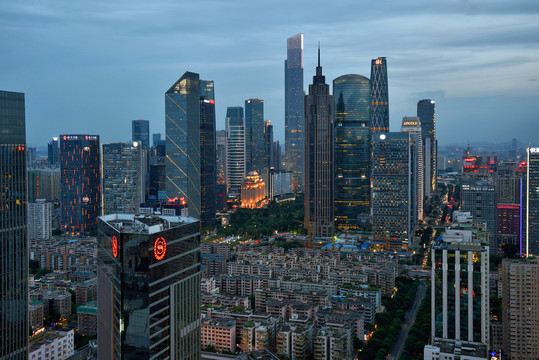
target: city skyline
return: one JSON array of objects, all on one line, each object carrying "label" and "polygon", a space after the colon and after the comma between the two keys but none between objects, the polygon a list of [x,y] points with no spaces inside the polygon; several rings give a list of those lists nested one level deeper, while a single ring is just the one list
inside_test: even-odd
[{"label": "city skyline", "polygon": [[[539,88],[537,37],[539,30],[539,5],[531,1],[488,4],[483,3],[439,4],[417,1],[412,4],[399,4],[387,9],[384,5],[373,4],[367,8],[348,2],[305,7],[293,4],[285,16],[277,16],[278,5],[250,17],[244,16],[254,10],[243,3],[215,4],[208,8],[166,2],[130,5],[126,13],[124,4],[93,3],[92,12],[87,4],[28,5],[12,3],[5,6],[0,27],[5,35],[2,42],[8,56],[0,60],[4,88],[25,92],[27,96],[28,145],[44,147],[49,139],[62,133],[93,133],[102,135],[103,143],[130,140],[130,121],[137,119],[149,119],[151,133],[164,133],[164,113],[162,95],[172,81],[186,71],[204,73],[206,78],[215,81],[217,129],[224,129],[225,108],[242,104],[248,98],[264,98],[266,119],[275,126],[275,139],[284,144],[284,78],[283,61],[286,57],[286,39],[298,33],[304,33],[304,68],[313,68],[316,63],[316,43],[320,41],[325,54],[325,69],[328,82],[344,74],[369,75],[370,59],[386,56],[388,69],[390,128],[397,129],[403,116],[414,116],[417,101],[424,98],[435,99],[437,107],[437,131],[441,146],[458,141],[507,141],[514,137],[529,144],[539,129],[536,119]],[[175,19],[179,13],[193,13],[192,19],[200,18],[202,10],[209,21],[206,28],[191,20],[179,28]],[[130,96],[118,96],[128,87]],[[195,50],[188,53],[181,50],[185,46]],[[236,18],[239,27],[228,26]],[[219,15],[228,11],[232,18]],[[513,127],[504,126],[509,119]]]}]

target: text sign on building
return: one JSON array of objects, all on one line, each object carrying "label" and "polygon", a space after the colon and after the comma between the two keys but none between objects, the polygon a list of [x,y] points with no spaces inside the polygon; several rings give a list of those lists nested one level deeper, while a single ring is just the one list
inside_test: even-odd
[{"label": "text sign on building", "polygon": [[154,255],[155,259],[159,261],[163,259],[166,253],[166,241],[163,237],[159,237],[155,242],[153,247]]},{"label": "text sign on building", "polygon": [[112,241],[112,251],[114,258],[117,258],[118,254],[118,241],[117,236],[113,236]]}]

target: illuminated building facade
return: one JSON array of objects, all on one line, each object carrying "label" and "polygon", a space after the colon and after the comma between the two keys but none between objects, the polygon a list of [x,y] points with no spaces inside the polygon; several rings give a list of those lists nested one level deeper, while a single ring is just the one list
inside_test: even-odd
[{"label": "illuminated building facade", "polygon": [[216,175],[215,154],[215,112],[214,85],[213,81],[200,80],[197,73],[187,72],[165,93],[166,131],[166,190],[168,199],[184,198],[188,205],[188,211],[190,216],[200,219],[202,226],[213,224],[215,220]]},{"label": "illuminated building facade", "polygon": [[503,175],[497,177],[496,193],[497,205],[497,238],[499,243],[503,246],[503,244],[510,244],[516,247],[520,254],[522,254],[523,224],[521,225],[523,209],[524,182],[521,176],[515,175]]},{"label": "illuminated building facade", "polygon": [[121,213],[127,213],[134,214],[138,212],[139,205],[144,202],[145,186],[145,173],[143,170],[143,151],[140,143],[136,141],[132,143],[111,143],[102,145],[102,214]]},{"label": "illuminated building facade", "polygon": [[371,132],[389,132],[389,118],[388,95],[388,87],[387,68],[386,57],[380,57],[371,61],[370,94],[371,101],[370,116],[370,122]]},{"label": "illuminated building facade", "polygon": [[60,178],[62,230],[75,235],[93,233],[97,230],[97,219],[101,212],[101,204],[100,143],[98,135],[60,135]]},{"label": "illuminated building facade", "polygon": [[198,220],[190,217],[148,215],[140,216],[129,214],[111,214],[99,217],[98,244],[98,305],[98,359],[200,359],[200,340],[200,225]]},{"label": "illuminated building facade", "polygon": [[241,185],[246,173],[246,143],[245,120],[243,116],[243,107],[228,107],[225,121],[226,139],[226,165],[227,187],[228,193],[233,196],[241,195]]},{"label": "illuminated building facade", "polygon": [[424,164],[425,170],[424,174],[425,196],[432,196],[436,189],[437,175],[437,145],[435,119],[435,101],[431,99],[424,99],[417,102],[417,117],[420,119],[422,131],[424,151]]},{"label": "illuminated building facade", "polygon": [[309,85],[309,94],[305,96],[305,207],[305,225],[310,227],[312,236],[322,238],[332,237],[334,233],[334,144],[334,120],[333,97],[330,93],[329,85],[325,83],[325,78],[322,74],[322,68],[320,64],[320,49],[318,49],[318,65],[316,69],[316,74],[313,78],[313,84]]},{"label": "illuminated building facade", "polygon": [[264,135],[264,101],[259,99],[249,99],[245,101],[245,115],[246,159],[246,173],[255,170],[260,173],[264,167],[265,140]]},{"label": "illuminated building facade", "polygon": [[524,360],[537,358],[539,351],[539,310],[539,266],[538,259],[504,259],[502,263],[502,272],[501,277],[502,285],[502,307],[503,311],[502,315],[503,337],[503,351],[511,360]]},{"label": "illuminated building facade", "polygon": [[488,237],[481,228],[455,226],[447,229],[442,235],[443,240],[434,245],[431,251],[432,266],[431,285],[431,337],[433,341],[437,339],[464,341],[489,346],[489,254]]},{"label": "illuminated building facade", "polygon": [[342,229],[358,229],[358,216],[367,217],[370,212],[370,170],[371,166],[370,145],[370,79],[360,75],[350,74],[338,77],[333,81],[335,132],[334,154],[335,160],[335,226]]},{"label": "illuminated building facade", "polygon": [[424,152],[422,132],[422,125],[418,117],[404,117],[402,121],[401,131],[409,133],[410,137],[410,197],[411,219],[412,227],[416,225],[418,221],[423,220],[424,179]]},{"label": "illuminated building facade", "polygon": [[142,149],[149,149],[150,145],[150,141],[149,122],[148,120],[132,120],[132,142],[140,142]]},{"label": "illuminated building facade", "polygon": [[476,221],[486,222],[488,231],[490,236],[489,240],[490,250],[494,255],[499,249],[499,244],[497,240],[497,235],[498,231],[497,224],[497,215],[496,192],[495,185],[487,180],[475,180],[467,181],[463,180],[461,191],[461,211],[470,212],[475,222]]},{"label": "illuminated building facade", "polygon": [[372,230],[374,242],[380,244],[386,244],[393,248],[406,248],[412,227],[411,222],[412,216],[411,211],[410,192],[411,172],[410,149],[410,133],[396,132],[373,134],[372,149]]},{"label": "illuminated building facade", "polygon": [[27,174],[25,118],[25,94],[0,90],[0,148],[0,213],[0,359],[28,360],[28,263]]},{"label": "illuminated building facade", "polygon": [[286,170],[292,171],[294,179],[294,188],[298,191],[303,190],[304,182],[304,164],[305,160],[304,151],[305,138],[304,129],[305,125],[304,102],[305,93],[303,86],[303,34],[298,34],[287,39],[287,58],[285,61],[285,156]]},{"label": "illuminated building facade", "polygon": [[532,255],[539,255],[539,148],[527,148],[527,165],[526,182],[527,186],[526,197],[526,217],[527,221],[526,228],[526,256]]},{"label": "illuminated building facade", "polygon": [[266,192],[265,183],[263,179],[259,175],[256,171],[251,171],[247,176],[241,186],[241,207],[246,208],[257,208],[261,207],[266,204]]}]

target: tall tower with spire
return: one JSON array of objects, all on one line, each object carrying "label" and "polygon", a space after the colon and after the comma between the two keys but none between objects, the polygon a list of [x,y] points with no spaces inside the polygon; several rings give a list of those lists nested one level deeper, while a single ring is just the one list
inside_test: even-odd
[{"label": "tall tower with spire", "polygon": [[371,125],[371,132],[389,132],[388,91],[387,65],[385,57],[380,57],[371,61],[371,77],[370,81],[371,89]]},{"label": "tall tower with spire", "polygon": [[329,85],[325,83],[325,77],[322,73],[322,68],[320,64],[320,45],[318,51],[318,65],[316,69],[316,74],[313,78],[313,82],[309,87],[309,94],[305,96],[305,217],[305,224],[310,227],[312,236],[319,238],[328,238],[333,236],[334,232],[334,163],[333,140],[334,113],[333,97],[330,93]]}]

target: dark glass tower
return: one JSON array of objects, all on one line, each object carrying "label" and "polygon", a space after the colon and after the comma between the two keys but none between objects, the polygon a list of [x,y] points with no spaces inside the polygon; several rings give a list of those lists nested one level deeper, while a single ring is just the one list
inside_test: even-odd
[{"label": "dark glass tower", "polygon": [[304,164],[305,163],[304,150],[305,137],[304,132],[305,115],[304,114],[304,100],[305,94],[303,86],[303,34],[298,34],[287,39],[287,58],[285,61],[285,143],[286,169],[293,172],[293,186],[296,191],[304,189]]},{"label": "dark glass tower", "polygon": [[255,169],[260,174],[264,166],[264,101],[259,99],[250,99],[245,101],[245,116],[246,138],[246,171],[247,173]]},{"label": "dark glass tower", "polygon": [[0,91],[0,221],[0,359],[9,359],[24,360],[28,359],[28,266],[27,180],[26,153],[25,118],[25,98],[23,93]]},{"label": "dark glass tower", "polygon": [[54,166],[59,165],[59,141],[58,137],[53,137],[48,143],[48,164]]},{"label": "dark glass tower", "polygon": [[336,78],[333,82],[335,117],[335,216],[336,226],[343,229],[358,229],[358,217],[367,218],[370,212],[370,169],[371,165],[370,146],[370,129],[369,125],[370,105],[370,80],[363,76],[350,74]]},{"label": "dark glass tower", "polygon": [[273,150],[273,126],[269,120],[265,122],[264,131],[264,160],[263,167],[267,169],[274,167]]},{"label": "dark glass tower", "polygon": [[243,107],[228,107],[227,110],[225,122],[226,136],[226,171],[227,187],[229,195],[239,195],[241,192],[241,185],[246,174],[246,142],[245,119],[243,116]]},{"label": "dark glass tower", "polygon": [[128,359],[132,360],[161,359],[200,359],[200,226],[197,218],[172,216],[141,216],[122,214],[112,214],[99,217],[98,244],[98,343],[98,359]]},{"label": "dark glass tower", "polygon": [[387,244],[393,248],[402,249],[407,247],[411,225],[410,183],[411,175],[410,152],[410,134],[405,132],[392,132],[390,133],[380,133],[373,135],[372,150],[372,206],[373,210],[372,231],[374,242],[380,244]]},{"label": "dark glass tower", "polygon": [[388,98],[388,89],[387,66],[385,57],[380,57],[371,61],[371,74],[370,83],[371,89],[370,93],[371,101],[371,114],[370,119],[371,132],[378,132],[380,131],[385,132],[389,131],[389,121]]},{"label": "dark glass tower", "polygon": [[97,218],[101,213],[101,184],[99,135],[60,135],[60,172],[62,229],[66,232],[76,235],[92,233],[97,230]]},{"label": "dark glass tower", "polygon": [[333,130],[334,124],[333,97],[330,93],[329,85],[325,83],[325,78],[322,74],[322,68],[320,64],[320,48],[318,54],[318,65],[316,69],[316,74],[313,78],[313,84],[309,86],[309,94],[305,96],[306,131],[305,154],[305,185],[305,224],[310,227],[312,236],[322,238],[332,237],[334,233],[334,173]]},{"label": "dark glass tower", "polygon": [[425,159],[425,196],[432,196],[436,189],[437,175],[437,146],[435,120],[435,101],[430,99],[423,99],[418,102],[417,107],[417,117],[419,117],[421,122]]},{"label": "dark glass tower", "polygon": [[165,93],[166,129],[166,175],[167,179],[166,188],[168,199],[183,198],[187,202],[189,215],[201,220],[201,226],[213,224],[215,220],[215,188],[216,182],[215,159],[215,106],[213,82],[200,80],[197,73],[187,72]]},{"label": "dark glass tower", "polygon": [[148,120],[132,120],[132,141],[141,143],[143,149],[149,149],[150,145],[150,141],[149,122]]},{"label": "dark glass tower", "polygon": [[526,256],[533,255],[539,256],[539,148],[527,148],[527,166],[526,181],[527,185],[526,196],[526,213],[525,217],[527,221],[525,232],[525,250]]}]

